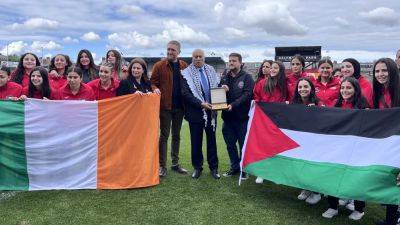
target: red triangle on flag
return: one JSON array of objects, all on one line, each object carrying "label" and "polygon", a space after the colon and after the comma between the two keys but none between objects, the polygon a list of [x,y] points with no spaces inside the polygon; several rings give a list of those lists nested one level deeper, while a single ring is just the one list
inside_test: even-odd
[{"label": "red triangle on flag", "polygon": [[285,151],[299,147],[300,145],[286,135],[274,124],[256,103],[252,119],[250,128],[248,132],[244,156],[243,157],[243,168],[247,165],[251,163],[259,161],[276,155]]}]

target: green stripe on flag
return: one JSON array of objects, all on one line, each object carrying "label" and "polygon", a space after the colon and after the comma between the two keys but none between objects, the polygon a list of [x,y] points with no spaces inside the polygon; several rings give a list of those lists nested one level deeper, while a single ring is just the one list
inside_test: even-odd
[{"label": "green stripe on flag", "polygon": [[25,148],[24,119],[24,102],[0,101],[0,190],[28,190],[29,186],[29,181],[27,171]]},{"label": "green stripe on flag", "polygon": [[400,170],[392,167],[375,165],[371,166],[350,166],[339,164],[314,162],[302,160],[281,156],[277,156],[250,164],[243,169],[249,173],[277,183],[313,191],[338,197],[382,203],[400,205],[400,187],[396,186],[396,177]]}]

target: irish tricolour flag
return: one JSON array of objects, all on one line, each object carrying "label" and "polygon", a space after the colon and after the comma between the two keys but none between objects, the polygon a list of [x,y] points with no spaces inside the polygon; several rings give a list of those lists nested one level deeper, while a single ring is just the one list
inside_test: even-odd
[{"label": "irish tricolour flag", "polygon": [[30,99],[24,102],[0,101],[0,190],[39,190],[62,189],[116,189],[146,187],[159,184],[158,166],[159,96],[154,94],[145,96],[131,95],[96,102],[78,101],[47,101]]},{"label": "irish tricolour flag", "polygon": [[396,177],[400,170],[400,109],[370,110],[346,110],[334,108],[314,107],[306,107],[302,105],[290,105],[275,103],[255,103],[251,110],[246,142],[243,148],[242,167],[248,173],[259,176],[277,183],[345,198],[400,205],[400,187],[396,186]]}]

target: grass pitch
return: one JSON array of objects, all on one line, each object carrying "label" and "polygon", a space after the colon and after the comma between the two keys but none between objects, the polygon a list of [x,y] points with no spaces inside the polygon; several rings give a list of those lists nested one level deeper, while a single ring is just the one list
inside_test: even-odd
[{"label": "grass pitch", "polygon": [[[58,191],[12,192],[2,192],[0,198],[0,224],[15,224],[19,225],[42,224],[180,224],[219,224],[228,225],[235,224],[308,225],[331,224],[335,225],[352,224],[359,224],[368,225],[384,218],[384,208],[380,205],[367,203],[366,213],[362,220],[355,222],[348,219],[349,211],[345,209],[341,209],[338,216],[331,219],[322,218],[321,214],[327,209],[326,199],[321,200],[317,205],[311,206],[302,201],[297,200],[298,189],[277,185],[267,181],[262,184],[255,184],[255,178],[251,177],[240,186],[238,186],[237,177],[214,180],[209,173],[207,164],[205,164],[203,173],[199,180],[194,180],[188,175],[180,175],[169,170],[166,178],[162,179],[160,185],[150,188],[127,190],[92,190]],[[190,161],[190,141],[188,125],[185,121],[181,133],[181,151],[180,156],[182,166],[192,172]],[[229,169],[229,160],[221,131],[222,123],[219,119],[217,138],[220,174]]]}]

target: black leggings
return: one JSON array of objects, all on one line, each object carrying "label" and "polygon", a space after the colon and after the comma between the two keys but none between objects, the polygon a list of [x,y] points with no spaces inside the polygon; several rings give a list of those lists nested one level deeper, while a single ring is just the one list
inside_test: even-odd
[{"label": "black leggings", "polygon": [[[339,202],[339,198],[331,196],[328,196],[328,203],[330,208],[337,210],[338,208]],[[364,211],[365,203],[366,202],[362,201],[354,200],[354,202],[355,210],[359,212],[363,212]]]}]

